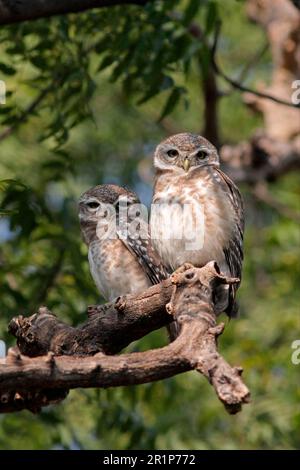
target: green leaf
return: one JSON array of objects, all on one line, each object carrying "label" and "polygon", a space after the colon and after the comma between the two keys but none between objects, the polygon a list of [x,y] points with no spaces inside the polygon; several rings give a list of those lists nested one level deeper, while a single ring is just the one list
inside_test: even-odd
[{"label": "green leaf", "polygon": [[11,179],[2,179],[4,180],[0,180],[0,190],[3,190],[7,188],[5,187],[12,185],[21,187],[27,189],[27,186],[21,182],[17,180]]},{"label": "green leaf", "polygon": [[13,107],[9,106],[0,106],[0,115],[8,114],[9,113],[13,111],[14,109]]},{"label": "green leaf", "polygon": [[194,18],[198,12],[201,6],[202,6],[202,2],[200,1],[190,0],[184,12],[183,23],[186,25],[188,25]]},{"label": "green leaf", "polygon": [[15,210],[8,210],[0,209],[0,217],[7,216],[9,216],[13,214],[15,214],[18,212]]},{"label": "green leaf", "polygon": [[206,44],[202,43],[201,46],[199,53],[200,64],[203,76],[203,78],[206,78],[208,73],[211,62],[211,53]]},{"label": "green leaf", "polygon": [[48,62],[47,61],[43,56],[39,55],[36,56],[31,58],[30,61],[36,68],[43,70],[43,69],[47,69],[49,66]]},{"label": "green leaf", "polygon": [[172,112],[178,103],[182,96],[186,91],[184,88],[180,87],[175,87],[172,91],[169,97],[166,102],[160,117],[159,122]]},{"label": "green leaf", "polygon": [[7,75],[11,76],[15,74],[16,72],[15,68],[6,64],[2,62],[0,62],[0,71]]},{"label": "green leaf", "polygon": [[97,70],[97,71],[101,71],[113,64],[115,61],[115,57],[111,55],[108,55],[104,57],[104,58],[101,62]]},{"label": "green leaf", "polygon": [[205,33],[206,35],[210,33],[213,30],[215,25],[218,18],[218,5],[213,1],[212,1],[208,3],[207,10],[205,26]]},{"label": "green leaf", "polygon": [[154,84],[147,92],[147,93],[143,95],[141,99],[137,102],[138,106],[146,102],[162,91],[166,90],[174,86],[174,82],[172,78],[168,76],[164,76],[166,77],[159,77],[162,79],[158,81],[160,82]]}]

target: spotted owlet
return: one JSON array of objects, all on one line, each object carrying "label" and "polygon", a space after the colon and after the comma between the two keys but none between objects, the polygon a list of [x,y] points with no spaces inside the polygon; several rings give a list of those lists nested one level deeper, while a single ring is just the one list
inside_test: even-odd
[{"label": "spotted owlet", "polygon": [[110,301],[121,295],[143,292],[151,285],[158,283],[166,277],[166,272],[151,244],[147,223],[141,216],[142,207],[135,193],[115,185],[106,184],[94,187],[85,192],[79,199],[79,217],[82,234],[88,248],[88,256],[91,274],[99,291],[104,298]]},{"label": "spotted owlet", "polygon": [[[243,238],[244,224],[243,205],[240,193],[238,189],[228,176],[219,169],[219,157],[216,148],[202,136],[185,133],[181,133],[168,138],[157,146],[154,156],[154,164],[156,175],[150,222],[152,242],[167,269],[171,272],[186,262],[199,267],[214,259],[224,274],[234,277],[241,278],[241,274],[243,255]],[[216,313],[226,312],[230,316],[234,316],[237,312],[237,305],[235,301],[235,296],[238,284],[230,286],[221,286],[216,293],[215,303]]]}]

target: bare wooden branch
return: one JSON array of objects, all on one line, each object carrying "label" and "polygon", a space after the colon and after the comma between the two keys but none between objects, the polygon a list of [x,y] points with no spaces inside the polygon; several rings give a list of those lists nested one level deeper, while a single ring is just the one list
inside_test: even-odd
[{"label": "bare wooden branch", "polygon": [[40,18],[48,17],[61,14],[82,12],[83,11],[94,8],[100,8],[118,5],[133,4],[144,6],[147,2],[147,0],[64,0],[66,1],[53,0],[0,0],[0,25],[5,25],[30,20],[34,20]]},{"label": "bare wooden branch", "polygon": [[8,392],[0,393],[0,413],[7,413],[19,411],[26,409],[34,413],[40,412],[42,407],[50,405],[55,405],[65,399],[68,394],[69,390],[59,389],[49,389],[51,390],[22,391],[22,396],[20,393],[12,391]]},{"label": "bare wooden branch", "polygon": [[[235,80],[225,73],[219,64],[216,57],[219,36],[221,23],[217,23],[217,26],[215,30],[215,36],[213,45],[210,47],[207,42],[205,36],[202,31],[199,25],[195,23],[193,23],[189,26],[188,30],[192,36],[204,42],[211,52],[211,65],[216,75],[217,75],[227,82],[232,88],[241,92],[246,93],[254,97],[270,101],[278,105],[278,104],[292,108],[299,108],[300,106],[299,104],[293,102],[289,99],[283,99],[279,96],[283,93],[279,93],[278,97],[276,94],[268,93],[264,91],[257,89],[252,88],[245,86],[242,82],[243,76],[241,76],[239,80]],[[287,97],[290,98],[290,93]],[[264,51],[266,47],[264,44]],[[281,0],[284,1],[289,1],[287,0]],[[279,92],[282,92],[280,89]]]},{"label": "bare wooden branch", "polygon": [[[220,76],[223,79],[235,89],[248,94],[257,98],[268,100],[277,104],[292,108],[300,108],[300,103],[294,103],[290,100],[286,99],[282,99],[272,94],[271,94],[251,88],[242,84],[241,82],[236,80],[232,78],[223,71],[214,58],[213,62],[213,66],[216,74]],[[249,104],[250,102],[250,96],[249,98]]]},{"label": "bare wooden branch", "polygon": [[98,352],[102,352],[106,354],[116,354],[133,341],[137,340],[154,330],[160,328],[169,323],[172,319],[165,309],[165,304],[169,301],[173,288],[171,278],[159,284],[151,287],[144,293],[139,295],[129,295],[120,298],[115,302],[97,306],[89,306],[88,311],[88,321],[76,328],[63,323],[51,312],[45,307],[41,307],[37,313],[29,317],[18,316],[10,321],[9,330],[17,339],[17,343],[21,354],[32,357],[39,356],[51,351],[57,355],[92,355]]},{"label": "bare wooden branch", "polygon": [[[163,379],[190,370],[197,370],[207,378],[214,388],[219,398],[231,414],[240,410],[243,404],[249,401],[249,391],[241,379],[241,368],[230,366],[217,351],[217,337],[222,333],[224,324],[217,325],[213,305],[213,292],[217,285],[238,282],[238,279],[229,279],[220,274],[217,266],[213,261],[201,269],[185,266],[173,274],[171,278],[137,296],[130,295],[119,299],[113,304],[90,308],[88,322],[77,328],[69,327],[61,322],[45,308],[40,309],[39,313],[27,318],[19,317],[12,320],[10,324],[10,330],[17,338],[19,348],[10,349],[6,359],[0,362],[0,411],[8,411],[26,408],[35,411],[47,404],[47,397],[50,392],[49,402],[63,399],[66,390],[79,387],[107,387],[139,384]],[[167,346],[150,351],[112,356],[103,353],[112,353],[118,351],[128,343],[169,322],[175,318],[180,326],[180,333],[177,339]],[[55,396],[52,391],[58,391]]]}]

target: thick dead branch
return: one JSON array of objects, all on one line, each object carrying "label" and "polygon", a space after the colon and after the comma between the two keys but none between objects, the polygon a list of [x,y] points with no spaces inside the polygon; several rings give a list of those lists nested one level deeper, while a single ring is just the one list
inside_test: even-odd
[{"label": "thick dead branch", "polygon": [[26,409],[34,413],[38,413],[41,409],[41,408],[45,406],[58,404],[60,402],[65,399],[68,394],[68,390],[52,389],[51,390],[23,391],[22,394],[13,391],[1,393],[0,396],[0,413],[6,413],[20,411]]},{"label": "thick dead branch", "polygon": [[[27,318],[19,317],[12,320],[10,324],[10,330],[17,338],[19,348],[10,349],[6,359],[0,362],[0,411],[9,411],[28,408],[34,411],[51,402],[57,402],[64,398],[66,390],[79,387],[107,387],[138,384],[159,380],[193,369],[205,375],[230,413],[240,411],[242,404],[249,402],[249,391],[242,381],[241,376],[242,368],[232,367],[217,352],[217,337],[223,332],[223,324],[217,325],[213,305],[213,292],[217,285],[237,282],[237,279],[229,279],[220,274],[216,264],[212,262],[200,269],[186,266],[174,273],[171,278],[137,296],[130,295],[120,299],[114,304],[90,308],[88,322],[77,328],[69,327],[61,322],[45,308],[40,309],[39,313]],[[174,342],[160,349],[117,356],[106,355],[118,351],[131,341],[140,337],[151,331],[168,323],[175,318],[180,326],[180,334]]]},{"label": "thick dead branch", "polygon": [[116,5],[133,4],[144,6],[147,2],[147,0],[67,0],[63,1],[55,0],[0,0],[0,25],[5,25],[28,20],[32,20],[61,14],[81,12],[90,9],[108,7]]},{"label": "thick dead branch", "polygon": [[102,352],[109,355],[118,353],[133,341],[139,339],[152,331],[160,328],[169,323],[172,319],[165,309],[165,304],[169,301],[173,288],[171,278],[150,288],[144,293],[139,295],[129,295],[120,298],[115,302],[97,306],[89,306],[88,311],[89,320],[77,328],[69,326],[62,322],[51,312],[45,307],[41,307],[37,313],[29,317],[20,316],[12,319],[9,325],[9,330],[17,339],[17,343],[21,354],[32,357],[43,355],[50,351],[57,355],[71,355],[84,356]]}]

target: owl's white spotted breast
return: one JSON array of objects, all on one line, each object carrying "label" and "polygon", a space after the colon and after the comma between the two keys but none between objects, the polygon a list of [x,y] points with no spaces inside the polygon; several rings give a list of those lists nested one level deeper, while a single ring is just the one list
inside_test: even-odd
[{"label": "owl's white spotted breast", "polygon": [[121,295],[143,292],[151,285],[151,283],[137,260],[129,251],[120,239],[117,238],[112,240],[102,240],[96,239],[90,242],[88,256],[91,273],[95,283],[99,291],[105,299],[110,301]]},{"label": "owl's white spotted breast", "polygon": [[[166,263],[174,270],[184,263],[189,262],[197,266],[201,266],[213,259],[217,261],[222,271],[229,274],[223,251],[228,245],[236,225],[236,215],[229,197],[224,191],[217,172],[213,167],[198,168],[190,173],[181,175],[169,173],[159,175],[156,181],[153,203],[160,206],[152,208],[151,219],[151,236],[154,247]],[[182,215],[187,213],[193,222],[190,231],[186,231],[186,222]],[[174,202],[184,206],[184,213],[178,209],[173,208]],[[168,240],[165,236],[166,232],[171,236]],[[190,243],[192,239],[194,246]]]}]

